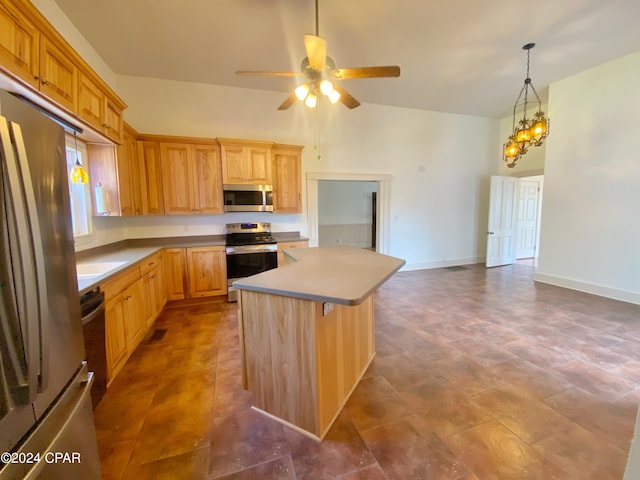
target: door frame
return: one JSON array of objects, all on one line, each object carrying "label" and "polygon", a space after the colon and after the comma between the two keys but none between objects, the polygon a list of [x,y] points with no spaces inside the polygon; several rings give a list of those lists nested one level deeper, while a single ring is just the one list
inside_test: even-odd
[{"label": "door frame", "polygon": [[307,180],[306,190],[307,192],[307,222],[308,228],[309,246],[314,247],[318,246],[318,180],[366,181],[369,182],[373,181],[378,183],[377,194],[377,200],[378,204],[377,211],[377,250],[379,253],[388,254],[389,246],[389,216],[390,184],[392,177],[390,174],[341,173],[330,172],[307,172],[306,176]]}]

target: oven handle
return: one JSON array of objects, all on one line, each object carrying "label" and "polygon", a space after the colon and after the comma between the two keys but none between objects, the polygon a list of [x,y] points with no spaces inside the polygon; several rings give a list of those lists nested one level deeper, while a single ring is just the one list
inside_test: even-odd
[{"label": "oven handle", "polygon": [[277,254],[277,245],[273,245],[268,247],[260,246],[255,246],[258,248],[249,247],[245,246],[239,247],[226,247],[226,255],[238,255],[242,254],[263,253],[272,253]]}]

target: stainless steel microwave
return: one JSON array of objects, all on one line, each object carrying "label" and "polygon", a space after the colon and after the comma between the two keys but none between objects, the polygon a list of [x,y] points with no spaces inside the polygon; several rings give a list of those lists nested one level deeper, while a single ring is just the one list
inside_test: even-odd
[{"label": "stainless steel microwave", "polygon": [[224,184],[223,187],[224,212],[273,212],[273,191],[271,185],[239,184]]}]

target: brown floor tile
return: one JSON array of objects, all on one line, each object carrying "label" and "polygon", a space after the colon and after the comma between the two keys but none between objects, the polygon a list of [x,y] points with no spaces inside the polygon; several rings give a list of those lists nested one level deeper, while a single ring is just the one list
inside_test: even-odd
[{"label": "brown floor tile", "polygon": [[378,461],[388,479],[413,479],[456,480],[468,478],[469,472],[465,466],[442,441],[438,435],[431,432],[417,414],[403,419],[395,421],[364,431],[362,435],[367,445]]},{"label": "brown floor tile", "polygon": [[112,384],[94,414],[104,479],[136,478],[319,479],[325,478],[406,480],[415,478],[481,480],[514,479],[611,480],[621,478],[640,394],[640,307],[532,281],[533,268],[522,263],[488,270],[481,265],[397,273],[377,291],[375,300],[376,357],[323,443],[311,440],[250,409],[253,397],[242,388],[236,305],[220,301],[164,310],[154,327],[162,333],[146,337]]},{"label": "brown floor tile", "polygon": [[216,478],[243,470],[277,458],[289,455],[289,447],[285,439],[282,425],[253,409],[214,420],[211,436],[210,461],[209,472],[211,478]]},{"label": "brown floor tile", "polygon": [[285,434],[291,453],[297,480],[318,480],[331,479],[343,474],[353,472],[375,463],[375,459],[366,446],[348,414],[343,409],[322,442],[317,441],[293,430],[285,428]]},{"label": "brown floor tile", "polygon": [[584,477],[571,477],[550,461],[546,456],[527,444],[502,424],[494,420],[477,426],[465,432],[443,439],[458,458],[480,479],[503,480],[580,480]]},{"label": "brown floor tile", "polygon": [[127,467],[122,477],[122,480],[203,480],[207,479],[208,457],[209,453],[207,447],[195,449],[182,454],[143,464],[130,463]]},{"label": "brown floor tile", "polygon": [[356,426],[360,432],[369,428],[406,416],[410,413],[403,399],[387,380],[383,377],[380,376],[361,380],[346,404],[346,409]]}]

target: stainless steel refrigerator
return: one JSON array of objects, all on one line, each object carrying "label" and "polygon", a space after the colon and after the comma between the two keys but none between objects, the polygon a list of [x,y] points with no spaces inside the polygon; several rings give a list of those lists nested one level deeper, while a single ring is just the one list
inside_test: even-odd
[{"label": "stainless steel refrigerator", "polygon": [[74,252],[63,128],[42,112],[7,92],[0,90],[0,372],[0,480],[31,478],[54,479],[100,479],[101,474],[90,395],[92,376],[86,369]]}]

